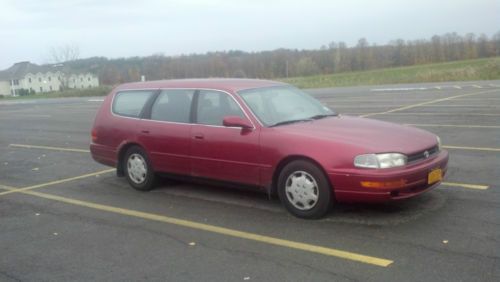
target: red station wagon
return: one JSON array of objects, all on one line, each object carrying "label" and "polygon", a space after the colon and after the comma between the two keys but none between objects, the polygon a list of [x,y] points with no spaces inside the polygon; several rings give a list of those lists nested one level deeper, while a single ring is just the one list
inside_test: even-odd
[{"label": "red station wagon", "polygon": [[186,177],[193,179],[210,180],[243,187],[257,187],[270,194],[277,194],[287,210],[296,216],[304,218],[318,218],[327,213],[333,202],[369,202],[395,200],[412,197],[438,186],[447,170],[448,152],[441,149],[440,140],[436,135],[420,129],[364,118],[339,115],[307,94],[287,84],[272,81],[245,79],[195,79],[128,83],[117,87],[106,97],[96,117],[92,131],[91,154],[97,162],[117,168],[117,176],[125,176],[132,187],[139,190],[149,190],[153,188],[157,174]]}]

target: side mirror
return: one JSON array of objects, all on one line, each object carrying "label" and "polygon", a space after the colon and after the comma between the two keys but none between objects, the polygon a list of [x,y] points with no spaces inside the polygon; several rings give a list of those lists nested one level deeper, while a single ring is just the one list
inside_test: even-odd
[{"label": "side mirror", "polygon": [[249,121],[238,116],[227,116],[223,118],[223,125],[227,127],[239,127],[243,129],[249,129],[253,128],[253,126]]}]

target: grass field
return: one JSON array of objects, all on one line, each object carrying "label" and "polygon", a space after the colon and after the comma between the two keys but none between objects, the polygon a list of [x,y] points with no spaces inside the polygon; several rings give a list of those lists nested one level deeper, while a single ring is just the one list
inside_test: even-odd
[{"label": "grass field", "polygon": [[[346,86],[373,85],[405,83],[434,82],[457,81],[488,80],[493,80],[500,79],[500,57],[493,58],[459,61],[443,63],[381,69],[368,71],[341,73],[330,75],[319,75],[303,77],[296,77],[280,80],[302,88],[320,88]],[[58,91],[47,93],[15,97],[7,96],[2,99],[22,99],[43,98],[76,97],[105,96],[112,90],[112,86],[99,86],[99,87],[87,89],[70,89],[60,92]]]},{"label": "grass field", "polygon": [[285,79],[281,80],[301,88],[320,88],[344,86],[375,85],[405,83],[433,82],[456,81],[489,80],[500,79],[500,57],[483,59],[470,60],[442,63],[380,69],[368,71],[352,72],[329,75],[319,75],[304,77],[296,77]]},{"label": "grass field", "polygon": [[57,91],[40,94],[29,95],[25,96],[18,96],[14,97],[10,96],[6,96],[3,98],[4,100],[9,99],[9,100],[14,99],[22,99],[45,98],[49,98],[72,97],[84,97],[103,96],[107,95],[111,91],[112,87],[110,86],[105,86],[103,85],[98,87],[93,88],[77,89],[69,89],[62,91]]}]

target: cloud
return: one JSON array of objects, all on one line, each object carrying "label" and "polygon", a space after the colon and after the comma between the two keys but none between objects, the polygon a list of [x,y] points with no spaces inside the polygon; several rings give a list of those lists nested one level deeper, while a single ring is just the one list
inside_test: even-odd
[{"label": "cloud", "polygon": [[395,0],[368,1],[364,0],[338,1],[316,0],[303,1],[295,0],[246,0],[238,1],[216,0],[209,1],[197,0],[144,0],[140,1],[118,0],[75,0],[71,1],[55,0],[31,0],[23,1],[5,0],[2,5],[2,16],[0,20],[0,35],[4,42],[0,59],[0,69],[6,68],[16,61],[29,60],[41,62],[49,47],[73,43],[79,44],[82,56],[105,56],[112,57],[146,55],[161,52],[167,55],[235,49],[251,51],[279,48],[317,48],[332,41],[344,41],[351,45],[361,37],[367,38],[370,43],[384,44],[395,38],[413,39],[427,38],[435,34],[455,31],[461,33],[471,32],[491,34],[497,31],[500,8],[496,0],[444,0],[440,1],[428,0],[413,1]]}]

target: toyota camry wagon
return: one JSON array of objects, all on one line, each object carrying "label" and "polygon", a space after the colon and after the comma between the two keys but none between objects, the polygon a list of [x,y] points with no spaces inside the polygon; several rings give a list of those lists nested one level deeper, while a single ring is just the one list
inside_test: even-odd
[{"label": "toyota camry wagon", "polygon": [[231,186],[254,187],[270,194],[277,194],[286,209],[295,216],[306,218],[317,218],[325,215],[334,202],[372,202],[405,199],[425,192],[439,185],[447,170],[448,153],[441,149],[439,137],[421,129],[364,118],[340,115],[299,89],[280,82],[245,79],[198,79],[158,81],[123,84],[114,89],[106,98],[97,114],[91,134],[92,138],[90,148],[92,156],[96,161],[116,168],[118,176],[125,176],[132,187],[143,191],[152,189],[159,174],[169,176],[212,181]]}]

